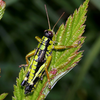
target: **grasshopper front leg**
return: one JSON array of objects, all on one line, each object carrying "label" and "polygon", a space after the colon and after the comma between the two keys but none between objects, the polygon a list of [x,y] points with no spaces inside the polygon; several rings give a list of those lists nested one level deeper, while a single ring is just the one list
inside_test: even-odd
[{"label": "grasshopper front leg", "polygon": [[41,42],[41,38],[37,36],[35,36],[35,39],[39,42]]}]

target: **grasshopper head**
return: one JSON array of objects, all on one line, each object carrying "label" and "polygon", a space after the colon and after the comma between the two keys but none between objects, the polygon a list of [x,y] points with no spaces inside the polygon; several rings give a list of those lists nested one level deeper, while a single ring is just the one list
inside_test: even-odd
[{"label": "grasshopper head", "polygon": [[52,39],[55,34],[51,29],[48,29],[44,31],[44,35],[49,38]]}]

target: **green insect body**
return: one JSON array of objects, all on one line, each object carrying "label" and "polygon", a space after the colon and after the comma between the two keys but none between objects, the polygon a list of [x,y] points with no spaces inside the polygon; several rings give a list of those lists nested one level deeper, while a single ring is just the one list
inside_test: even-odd
[{"label": "green insect body", "polygon": [[[48,75],[47,68],[49,65],[51,59],[51,55],[53,47],[53,39],[52,41],[53,36],[53,32],[49,29],[50,30],[45,30],[45,36],[41,37],[43,38],[41,39],[38,37],[36,37],[37,40],[40,39],[39,41],[40,43],[38,45],[36,50],[34,50],[28,54],[28,58],[30,54],[30,56],[34,55],[34,58],[30,61],[28,71],[24,79],[21,84],[22,86],[26,85],[25,92],[26,94],[30,92],[35,88],[37,83],[39,79],[43,74],[45,71],[46,70],[47,77]],[[49,78],[48,76],[48,80],[50,80]],[[27,60],[26,61],[27,63]]]}]

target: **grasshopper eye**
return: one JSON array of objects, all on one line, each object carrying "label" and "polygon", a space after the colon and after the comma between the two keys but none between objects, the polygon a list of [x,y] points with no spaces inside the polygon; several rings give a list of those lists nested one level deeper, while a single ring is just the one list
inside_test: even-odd
[{"label": "grasshopper eye", "polygon": [[49,36],[52,37],[53,37],[53,32],[49,31],[48,32]]}]

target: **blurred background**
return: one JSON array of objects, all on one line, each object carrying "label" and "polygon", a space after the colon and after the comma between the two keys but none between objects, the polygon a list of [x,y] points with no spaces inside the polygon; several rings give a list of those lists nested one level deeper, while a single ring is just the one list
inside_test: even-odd
[{"label": "blurred background", "polygon": [[[42,37],[45,29],[48,29],[48,25],[44,5],[45,3],[47,5],[48,13],[50,18],[51,28],[54,25],[62,13],[65,12],[64,16],[61,19],[57,25],[55,29],[55,33],[59,27],[61,23],[65,23],[65,22],[70,14],[73,14],[74,10],[80,6],[84,1],[85,0],[31,0],[5,0],[6,4],[6,8],[5,13],[1,21],[0,22],[0,65],[1,71],[0,76],[0,94],[6,92],[4,93],[9,93],[5,100],[10,100],[13,95],[13,85],[16,84],[16,79],[20,70],[19,65],[25,63],[25,55],[36,47],[38,43],[35,39],[35,35],[36,36]],[[47,97],[46,100],[100,100],[100,47],[100,0],[90,0],[87,16],[86,27],[85,32],[82,36],[86,36],[86,39],[81,50],[84,50],[84,53],[82,59],[77,66],[59,81],[56,85],[51,91]]]}]

